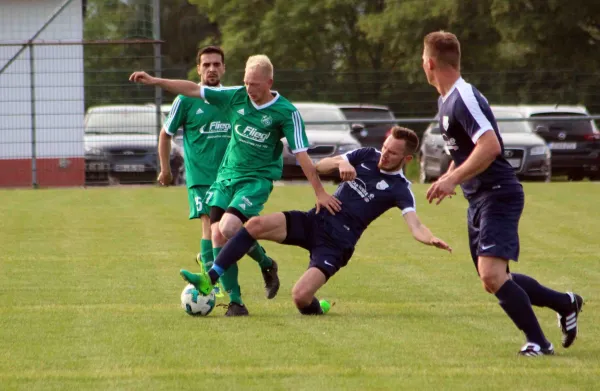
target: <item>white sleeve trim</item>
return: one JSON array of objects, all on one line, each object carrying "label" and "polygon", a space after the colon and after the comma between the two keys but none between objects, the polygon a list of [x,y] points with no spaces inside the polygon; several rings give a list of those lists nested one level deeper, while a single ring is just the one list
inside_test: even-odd
[{"label": "white sleeve trim", "polygon": [[409,207],[407,208],[406,208],[401,211],[403,216],[408,213],[411,212],[416,212],[416,209],[413,207]]},{"label": "white sleeve trim", "polygon": [[348,156],[349,154],[353,153],[358,150],[362,148],[358,148],[353,150],[352,150],[345,153],[341,155],[346,161],[349,161]]},{"label": "white sleeve trim", "polygon": [[168,131],[175,116],[179,108],[181,101],[181,97],[177,96],[174,101],[171,108],[167,121],[165,122],[163,126],[167,132],[167,133],[172,134],[168,132]]},{"label": "white sleeve trim", "polygon": [[168,129],[169,128],[164,127],[163,130],[164,128],[165,133],[171,136],[171,137],[175,136],[176,132],[175,133],[171,133]]},{"label": "white sleeve trim", "polygon": [[296,148],[293,153],[295,153],[301,149],[306,150],[308,149],[304,142],[302,124],[300,112],[296,110],[292,114],[292,120],[294,128],[294,143]]},{"label": "white sleeve trim", "polygon": [[477,101],[473,92],[473,87],[468,83],[464,82],[457,84],[457,89],[467,109],[474,119],[480,129],[472,136],[472,140],[475,144],[478,139],[485,131],[494,129],[487,118],[483,113]]},{"label": "white sleeve trim", "polygon": [[490,128],[482,128],[477,131],[473,136],[472,139],[473,143],[475,143],[476,144],[479,138],[485,133],[492,130],[491,126]]},{"label": "white sleeve trim", "polygon": [[202,85],[200,87],[200,97],[203,99],[205,99],[205,90],[206,86]]},{"label": "white sleeve trim", "polygon": [[292,150],[292,153],[295,154],[306,151],[310,148],[306,147],[304,148],[299,148]]}]

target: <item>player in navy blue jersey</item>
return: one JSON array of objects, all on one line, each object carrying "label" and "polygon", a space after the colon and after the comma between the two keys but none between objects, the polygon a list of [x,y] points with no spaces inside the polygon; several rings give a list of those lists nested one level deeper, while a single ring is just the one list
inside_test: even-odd
[{"label": "player in navy blue jersey", "polygon": [[209,272],[204,275],[181,271],[182,277],[203,292],[209,293],[221,274],[240,259],[259,240],[269,240],[284,244],[302,247],[310,251],[310,261],[308,269],[293,288],[293,299],[300,312],[307,315],[323,314],[329,307],[323,307],[314,295],[333,275],[348,263],[358,240],[369,224],[389,209],[399,208],[415,239],[425,244],[450,251],[450,247],[443,241],[437,238],[420,221],[416,213],[415,200],[408,181],[403,174],[403,166],[411,160],[419,142],[418,137],[412,130],[395,126],[380,151],[373,148],[361,148],[340,156],[323,159],[317,165],[317,170],[321,175],[339,170],[342,181],[334,195],[342,204],[341,211],[334,215],[326,210],[313,209],[307,212],[297,211],[288,211],[252,218],[224,247]]},{"label": "player in navy blue jersey", "polygon": [[577,323],[583,300],[580,296],[571,292],[561,293],[545,287],[529,276],[509,272],[509,260],[518,261],[519,250],[518,223],[524,207],[524,192],[511,166],[503,157],[504,146],[494,116],[486,99],[477,89],[462,78],[460,72],[460,43],[454,34],[441,31],[428,34],[424,40],[423,67],[429,83],[437,89],[441,96],[438,101],[440,129],[453,159],[448,171],[428,189],[427,198],[430,203],[437,199],[437,205],[446,197],[453,194],[456,186],[460,185],[469,204],[468,213],[468,230],[471,254],[480,278],[486,291],[496,295],[500,305],[518,328],[524,332],[527,339],[519,354],[526,356],[554,355],[553,345],[546,339],[533,310],[532,305],[550,308],[557,312],[562,333],[562,345],[566,348],[574,342],[578,331]]}]

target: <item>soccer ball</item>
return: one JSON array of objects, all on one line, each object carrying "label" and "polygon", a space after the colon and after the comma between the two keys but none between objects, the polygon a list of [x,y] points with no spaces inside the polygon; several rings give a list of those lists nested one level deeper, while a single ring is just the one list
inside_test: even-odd
[{"label": "soccer ball", "polygon": [[188,284],[183,290],[181,294],[181,306],[190,316],[208,316],[215,306],[215,294],[213,290],[209,295],[204,295],[197,290],[192,284]]}]

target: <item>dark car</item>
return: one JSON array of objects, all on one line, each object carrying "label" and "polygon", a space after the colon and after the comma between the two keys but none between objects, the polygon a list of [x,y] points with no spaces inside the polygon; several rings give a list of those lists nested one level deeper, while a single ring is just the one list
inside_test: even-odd
[{"label": "dark car", "polygon": [[600,180],[600,135],[593,120],[544,120],[545,117],[572,116],[588,116],[589,114],[584,106],[545,106],[538,105],[534,106],[518,106],[517,108],[527,117],[535,120],[530,122],[533,130],[546,141],[552,152],[552,175],[567,175],[570,180],[578,181],[588,176],[591,180]]},{"label": "dark car", "polygon": [[[522,180],[537,180],[550,181],[551,175],[551,153],[544,140],[532,131],[528,121],[498,121],[498,126],[504,145],[504,156],[514,169],[518,177]],[[425,183],[435,180],[446,172],[452,159],[440,132],[438,122],[434,122],[426,129],[421,140],[420,159],[420,182]],[[492,111],[497,119],[514,119],[525,118],[521,112],[513,109],[505,109],[501,107],[492,106]]]},{"label": "dark car", "polygon": [[[92,107],[88,109],[85,119],[84,137],[86,176],[86,184],[151,183],[155,182],[158,172],[158,163],[157,148],[158,142],[156,109],[151,105],[114,105]],[[170,159],[171,169],[173,176],[173,184],[181,184],[183,180],[183,155],[180,147],[172,142]]]},{"label": "dark car", "polygon": [[[396,120],[392,111],[387,106],[366,104],[337,104],[347,120],[354,121],[355,136],[360,143],[365,147],[373,147],[379,149],[384,141],[390,128],[396,124]],[[381,120],[387,122],[377,123],[363,123],[364,120]],[[364,131],[360,131],[360,127],[364,128]]]}]

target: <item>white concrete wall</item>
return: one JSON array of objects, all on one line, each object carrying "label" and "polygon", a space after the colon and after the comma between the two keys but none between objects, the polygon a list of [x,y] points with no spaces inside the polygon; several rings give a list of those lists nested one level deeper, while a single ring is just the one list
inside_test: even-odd
[{"label": "white concrete wall", "polygon": [[[37,156],[41,158],[72,157],[83,157],[84,84],[83,65],[83,45],[53,46],[35,46],[34,53]],[[31,111],[30,54],[27,48],[0,77],[0,159],[31,158]],[[29,40],[65,0],[0,0],[0,70],[21,47],[17,46],[2,46],[3,43]],[[66,41],[78,41],[83,39],[83,26],[81,0],[73,0],[70,4],[46,29],[37,39],[49,41],[61,40]]]}]

